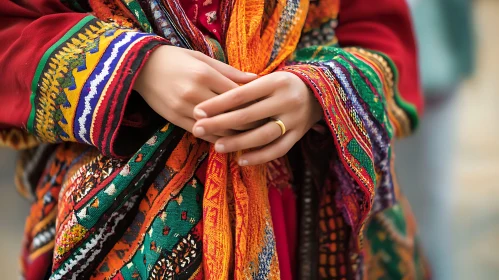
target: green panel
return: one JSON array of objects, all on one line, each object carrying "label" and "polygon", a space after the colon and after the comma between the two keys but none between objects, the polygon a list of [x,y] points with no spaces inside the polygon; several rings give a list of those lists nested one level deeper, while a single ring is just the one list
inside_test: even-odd
[{"label": "green panel", "polygon": [[376,184],[376,178],[374,170],[373,162],[372,161],[356,140],[352,140],[347,144],[347,148],[350,153],[358,160],[362,168],[364,168],[372,179],[372,180],[375,186]]},{"label": "green panel", "polygon": [[146,233],[143,244],[143,250],[141,247],[133,257],[131,262],[120,270],[125,279],[130,279],[133,273],[139,273],[145,279],[149,274],[152,267],[160,257],[161,252],[171,252],[174,248],[199,222],[202,216],[202,206],[201,201],[203,194],[203,186],[198,183],[192,186],[191,182],[185,185],[185,186],[177,197],[169,202],[165,208],[165,213],[160,213],[154,220],[148,232]]}]

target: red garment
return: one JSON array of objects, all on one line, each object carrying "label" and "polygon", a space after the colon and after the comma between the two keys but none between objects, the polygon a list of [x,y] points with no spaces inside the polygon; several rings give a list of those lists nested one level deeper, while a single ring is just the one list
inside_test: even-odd
[{"label": "red garment", "polygon": [[[268,195],[276,244],[276,246],[279,262],[279,267],[281,275],[281,279],[286,280],[292,280],[295,272],[297,240],[298,236],[297,211],[297,207],[296,196],[290,183],[291,179],[283,158],[268,163],[268,171],[269,191]],[[196,175],[200,180],[204,186],[206,178],[207,162],[205,161],[197,170]]]},{"label": "red garment", "polygon": [[[158,127],[159,118],[138,94],[133,94],[131,86],[151,51],[160,45],[166,44],[166,40],[153,34],[142,33],[141,37],[137,35],[133,51],[119,53],[110,67],[116,67],[112,79],[116,84],[92,94],[92,106],[84,110],[75,106],[71,107],[72,113],[52,112],[51,116],[40,118],[44,123],[38,127],[50,133],[52,137],[44,137],[34,131],[34,125],[28,126],[30,119],[33,124],[37,118],[33,105],[36,98],[42,98],[38,91],[41,87],[39,82],[33,82],[37,72],[39,76],[47,65],[55,65],[53,61],[41,63],[49,52],[58,49],[58,42],[75,30],[96,19],[87,13],[74,12],[56,0],[34,0],[32,1],[0,1],[0,40],[4,43],[0,44],[0,101],[2,105],[0,112],[0,129],[5,128],[31,129],[31,133],[49,142],[75,141],[93,145],[105,155],[124,158],[134,153]],[[86,124],[85,131],[69,140],[68,133],[76,135],[76,131],[61,131],[59,124],[69,122],[64,117],[80,115],[75,111],[89,113],[93,116],[91,122]],[[90,95],[88,86],[83,91],[67,93],[72,97],[59,96],[66,99],[67,104],[71,98],[74,104],[80,104],[78,99]],[[82,63],[86,60],[73,59],[72,63]],[[60,108],[47,103],[46,108]],[[81,64],[79,69],[86,70],[88,66]],[[116,62],[121,60],[127,62],[117,66]],[[124,139],[123,145],[118,145],[119,139]],[[57,119],[50,125],[50,118]],[[137,32],[124,28],[125,32]],[[135,106],[127,106],[129,100]],[[72,80],[64,81],[74,83],[74,75]],[[120,29],[114,26],[114,31]],[[81,137],[88,138],[83,141]],[[100,106],[94,106],[97,102]]]},{"label": "red garment", "polygon": [[[0,111],[0,128],[25,128],[31,108],[30,98],[32,82],[36,67],[45,51],[51,46],[68,30],[83,18],[87,14],[72,12],[59,1],[41,0],[32,0],[21,5],[11,1],[0,1],[0,40],[4,43],[0,44],[0,103],[3,107]],[[374,5],[368,0],[350,0],[341,2],[339,25],[336,32],[341,46],[358,46],[382,52],[389,56],[395,63],[399,72],[399,90],[404,98],[409,102],[415,104],[419,112],[423,112],[423,101],[419,83],[416,50],[408,8],[404,1],[392,0],[380,0]],[[217,10],[218,0],[213,0],[211,4],[205,6],[193,1],[193,5],[188,8],[190,0],[183,0],[182,5],[200,29],[208,31],[218,39],[220,35],[220,23],[217,18],[212,22],[206,14]],[[198,6],[197,14],[198,18],[194,18],[196,9],[194,3]]]},{"label": "red garment", "polygon": [[[10,1],[0,1],[0,40],[4,43],[0,44],[0,87],[1,91],[0,100],[2,107],[0,111],[0,127],[10,127],[25,128],[31,108],[30,97],[32,79],[37,65],[45,51],[57,41],[64,33],[85,16],[85,13],[74,13],[58,1],[35,0],[20,5]],[[341,1],[340,23],[336,31],[341,46],[359,46],[383,52],[389,56],[396,64],[399,72],[399,88],[403,97],[418,108],[420,114],[423,110],[423,101],[419,83],[416,56],[416,50],[408,8],[403,1],[385,0],[377,1],[376,5],[371,5],[368,0],[357,0],[353,1]],[[214,0],[208,5],[199,5],[198,1],[183,0],[182,5],[188,15],[197,25],[201,29],[220,40],[220,23],[217,17],[212,22],[207,13],[217,12],[219,0]]]},{"label": "red garment", "polygon": [[219,14],[220,0],[181,0],[180,3],[185,12],[188,17],[196,26],[200,30],[206,35],[214,38],[220,42],[221,38],[221,26],[218,13]]},{"label": "red garment", "polygon": [[296,258],[297,234],[298,229],[297,224],[296,199],[293,189],[290,186],[282,189],[278,189],[274,187],[269,187],[269,200],[274,231],[276,242],[276,246],[279,262],[279,266],[281,279],[293,279]]},{"label": "red garment", "polygon": [[[289,280],[293,279],[293,268],[295,264],[295,259],[297,236],[297,225],[296,198],[289,181],[289,173],[287,173],[276,179],[282,181],[285,185],[278,189],[274,182],[269,184],[269,192],[268,194],[275,237],[277,253],[279,261],[279,267],[282,280]],[[189,18],[204,34],[216,38],[220,43],[221,26],[218,18],[219,0],[206,0],[199,6],[199,0],[181,0],[181,5]],[[204,185],[206,175],[207,161],[205,161],[198,170],[197,174]],[[274,168],[283,169],[287,168],[284,164],[277,166],[271,166],[268,168],[278,173],[283,170],[277,170]],[[280,162],[285,163],[282,159]]]},{"label": "red garment", "polygon": [[344,47],[349,46],[356,46],[381,52],[385,54],[392,59],[396,65],[399,76],[399,91],[403,98],[410,103],[414,104],[417,108],[419,115],[423,112],[423,97],[421,93],[418,64],[417,59],[417,52],[411,19],[411,15],[406,2],[397,0],[379,0],[374,4],[369,0],[345,0],[340,2],[339,22],[336,32],[340,46]]},{"label": "red garment", "polygon": [[45,51],[49,48],[72,27],[85,16],[85,14],[72,12],[59,1],[32,0],[21,5],[11,1],[0,1],[0,8],[0,58],[0,102],[2,106],[0,112],[0,127],[10,127],[25,128],[31,108],[30,97],[33,77],[35,70]]},{"label": "red garment", "polygon": [[[0,77],[0,102],[2,106],[0,112],[0,128],[5,127],[25,128],[31,108],[30,97],[33,77],[37,66],[43,55],[58,39],[83,18],[86,14],[73,12],[58,1],[42,0],[22,1],[23,5],[10,1],[0,1],[0,8]],[[409,12],[404,1],[396,0],[379,0],[374,6],[369,0],[345,0],[341,2],[339,25],[336,32],[341,46],[358,46],[382,52],[388,55],[396,64],[399,72],[399,89],[404,98],[417,106],[419,112],[422,112],[423,104],[419,86],[415,44],[412,34]],[[275,226],[275,232],[282,279],[291,279],[294,262],[296,242],[296,204],[290,188],[278,189],[271,187],[269,193],[273,222]],[[181,3],[190,19],[206,34],[220,40],[220,23],[217,16],[219,0],[201,2],[189,0],[182,0]],[[116,114],[122,115],[123,111]]]}]

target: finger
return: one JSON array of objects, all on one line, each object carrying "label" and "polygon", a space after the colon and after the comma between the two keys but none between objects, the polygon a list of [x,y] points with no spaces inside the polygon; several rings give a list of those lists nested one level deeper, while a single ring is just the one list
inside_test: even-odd
[{"label": "finger", "polygon": [[260,120],[253,122],[233,128],[233,130],[238,131],[245,131],[249,130],[254,129],[263,125],[267,122],[269,121],[267,120]]},{"label": "finger", "polygon": [[[200,103],[216,96],[217,96],[217,94],[211,91],[207,90],[206,91],[192,92],[187,92],[184,96],[185,101],[190,102],[190,104],[186,105],[181,108],[178,108],[183,112],[184,112],[189,116],[194,117],[194,109],[196,105]],[[228,136],[234,134],[238,132],[235,130],[232,130],[228,131],[223,131],[216,134],[219,136]],[[249,128],[243,130],[246,130],[251,128],[256,124],[250,124]]]},{"label": "finger", "polygon": [[201,137],[199,138],[210,143],[215,144],[216,142],[220,137],[214,136],[209,136],[205,137]]},{"label": "finger", "polygon": [[[272,116],[278,115],[283,109],[279,100],[276,96],[263,100],[248,107],[214,116],[215,117],[205,118],[197,121],[193,129],[193,133],[197,136],[201,136],[215,133],[221,131],[238,127],[257,121],[266,119]],[[290,129],[293,126],[289,126]]]},{"label": "finger", "polygon": [[208,72],[206,75],[201,75],[202,80],[201,82],[207,87],[211,90],[218,95],[219,94],[226,92],[239,87],[239,84],[233,81],[222,74],[215,69],[208,65],[207,64]]},{"label": "finger", "polygon": [[247,84],[240,86],[208,100],[196,106],[195,111],[195,116],[197,120],[201,116],[213,116],[229,111],[234,110],[239,107],[246,104],[260,99],[272,93],[275,87],[271,79],[267,78],[272,75],[267,75]]},{"label": "finger", "polygon": [[[195,105],[184,102],[180,102],[173,107],[176,109],[166,109],[165,110],[166,106],[162,105],[164,103],[154,103],[154,106],[161,109],[155,109],[162,117],[176,125],[192,133],[192,128],[195,123],[195,119],[192,119],[192,114],[194,106]],[[235,130],[222,130],[213,135],[220,137],[230,136],[239,132]]]},{"label": "finger", "polygon": [[278,125],[271,121],[264,125],[255,129],[243,133],[237,134],[233,136],[220,138],[215,145],[215,151],[222,153],[226,153],[248,149],[263,146],[268,144],[277,139],[281,136],[281,130]]},{"label": "finger", "polygon": [[[185,112],[186,116],[185,117],[193,122],[195,122],[188,128],[190,128],[189,132],[191,132],[192,128],[192,127],[195,123],[196,120],[189,118],[189,115],[192,115],[194,105],[190,104],[187,104],[178,109],[181,112]],[[230,136],[239,133],[239,131],[230,129],[232,130],[225,130],[219,131],[216,133],[214,133],[215,136],[222,137]],[[169,118],[175,120],[182,118],[178,114],[169,112],[171,113],[168,114],[168,118],[164,117],[167,119]]]},{"label": "finger", "polygon": [[257,74],[245,72],[239,70],[225,63],[205,55],[200,52],[194,52],[194,56],[198,59],[202,61],[207,64],[232,81],[236,83],[244,84],[249,82],[257,78],[258,76]]},{"label": "finger", "polygon": [[[176,120],[175,121],[175,125],[179,127],[180,127],[188,132],[192,132],[192,128],[195,122],[195,120],[185,117],[179,117],[178,115],[174,115],[172,119]],[[197,137],[199,138],[206,141],[211,143],[215,143],[220,137],[213,135],[208,135],[201,137]]]},{"label": "finger", "polygon": [[300,138],[298,134],[294,131],[288,132],[280,138],[268,145],[260,149],[254,151],[248,152],[240,156],[237,163],[241,166],[256,165],[266,163],[273,160],[281,157],[285,155],[293,146]]},{"label": "finger", "polygon": [[[237,131],[231,130],[224,130],[213,134],[208,134],[204,136],[199,137],[197,137],[212,143],[218,139],[222,137],[227,137],[232,136],[238,133]],[[195,124],[195,120],[185,117],[183,118],[178,118],[176,119],[181,119],[176,121],[177,122],[177,126],[181,127],[187,131],[192,133],[192,128]]]},{"label": "finger", "polygon": [[232,136],[238,134],[242,133],[241,132],[234,130],[226,130],[212,134],[219,137],[225,137]]},{"label": "finger", "polygon": [[190,89],[192,88],[186,87],[188,88],[184,90],[182,98],[186,101],[192,104],[192,107],[190,113],[192,113],[196,105],[215,97],[219,95],[209,89],[203,88],[197,88],[197,87]]}]

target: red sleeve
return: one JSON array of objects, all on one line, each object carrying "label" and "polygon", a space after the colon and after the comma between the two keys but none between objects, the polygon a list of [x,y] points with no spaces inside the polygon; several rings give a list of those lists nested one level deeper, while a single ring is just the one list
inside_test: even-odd
[{"label": "red sleeve", "polygon": [[[313,16],[326,11],[332,14],[331,19],[302,35],[300,44],[304,47],[298,49],[281,70],[294,73],[306,83],[322,107],[324,124],[328,127],[330,133],[321,139],[312,133],[305,136],[302,143],[305,157],[317,172],[315,178],[324,178],[324,187],[334,190],[335,204],[352,230],[356,249],[360,249],[363,226],[371,214],[392,206],[396,199],[392,171],[392,145],[394,138],[409,135],[418,125],[418,115],[416,110],[422,111],[422,98],[420,92],[416,59],[416,52],[409,13],[404,0],[341,0],[338,22],[336,22],[334,10],[315,4]],[[330,153],[329,164],[324,162],[328,146],[334,146],[336,154]],[[330,7],[338,1],[329,0]],[[333,36],[335,30],[337,39]]]},{"label": "red sleeve", "polygon": [[35,70],[45,51],[86,15],[81,13],[73,13],[58,1],[44,0],[34,0],[32,1],[22,1],[23,5],[10,1],[0,1],[0,8],[0,61],[0,102],[1,106],[0,115],[0,127],[26,127],[28,116],[31,110],[31,105],[29,101],[31,92],[31,83]]},{"label": "red sleeve", "polygon": [[375,1],[367,0],[343,0],[340,7],[339,22],[336,32],[340,46],[344,47],[351,46],[355,46],[373,50],[386,54],[395,64],[399,75],[399,79],[398,83],[399,91],[405,101],[414,104],[421,115],[423,108],[423,99],[420,86],[417,53],[410,12],[405,0],[379,0]]},{"label": "red sleeve", "polygon": [[74,12],[65,6],[58,0],[34,0],[32,1],[0,1],[0,82],[0,128],[6,129],[21,128],[36,136],[40,141],[53,143],[67,141],[78,142],[96,146],[105,155],[124,157],[134,152],[154,131],[159,125],[159,118],[132,89],[133,82],[150,52],[158,46],[168,42],[157,36],[102,21],[88,14]]}]

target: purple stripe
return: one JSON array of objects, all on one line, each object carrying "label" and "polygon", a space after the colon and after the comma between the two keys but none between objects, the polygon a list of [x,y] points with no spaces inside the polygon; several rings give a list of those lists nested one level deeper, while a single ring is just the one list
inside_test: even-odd
[{"label": "purple stripe", "polygon": [[74,122],[74,134],[77,140],[91,145],[90,133],[93,114],[104,88],[112,75],[117,69],[118,63],[126,51],[133,42],[148,35],[144,33],[126,32],[121,34],[117,37],[109,44],[100,60],[94,69],[82,88],[76,111]]}]

